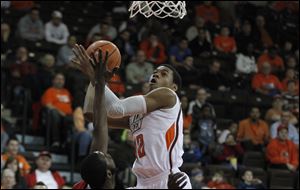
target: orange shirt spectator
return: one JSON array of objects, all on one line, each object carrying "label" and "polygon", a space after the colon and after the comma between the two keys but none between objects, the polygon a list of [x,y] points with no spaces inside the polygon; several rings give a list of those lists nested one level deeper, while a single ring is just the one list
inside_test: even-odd
[{"label": "orange shirt spectator", "polygon": [[234,38],[232,37],[226,37],[220,36],[216,36],[214,39],[214,44],[216,47],[220,47],[223,51],[224,52],[226,53],[231,52],[236,48],[236,43]]},{"label": "orange shirt spectator", "polygon": [[28,10],[34,7],[34,1],[12,1],[11,3],[11,7],[16,10]]},{"label": "orange shirt spectator", "polygon": [[[20,155],[16,155],[15,158],[18,162],[20,166],[21,171],[20,169],[20,171],[22,176],[26,176],[25,175],[30,172],[31,168],[30,164],[27,161],[24,156],[23,156],[19,154]],[[6,162],[10,156],[6,153],[2,155],[2,161]]]},{"label": "orange shirt spectator", "polygon": [[279,90],[282,90],[282,86],[277,76],[271,74],[269,75],[265,75],[261,73],[256,73],[258,74],[255,74],[252,80],[252,88],[255,90],[260,89],[264,89],[268,91],[268,86],[270,86],[274,87]]},{"label": "orange shirt spectator", "polygon": [[50,87],[50,88],[46,90],[46,91],[42,97],[42,105],[45,106],[50,103],[51,104],[56,108],[66,114],[72,114],[71,97],[70,93],[67,89],[61,88],[63,89],[59,89],[54,87]]},{"label": "orange shirt spectator", "polygon": [[212,2],[207,1],[202,5],[200,5],[196,7],[196,16],[202,17],[205,21],[206,22],[211,22],[215,24],[219,23],[219,10],[215,6],[211,5]]},{"label": "orange shirt spectator", "polygon": [[234,38],[229,36],[230,32],[229,28],[225,26],[226,27],[222,27],[220,34],[214,38],[214,45],[217,50],[221,52],[228,53],[232,53],[236,52],[237,48],[235,39]]},{"label": "orange shirt spectator", "polygon": [[219,171],[221,172],[216,172],[213,176],[211,181],[208,182],[207,187],[211,188],[212,189],[235,189],[235,188],[224,180],[224,176],[223,172]]},{"label": "orange shirt spectator", "polygon": [[124,96],[125,90],[125,86],[121,79],[121,77],[119,75],[115,74],[108,83],[109,88],[115,93],[117,93],[117,94],[122,96],[123,94]]},{"label": "orange shirt spectator", "polygon": [[278,70],[283,70],[284,68],[284,64],[283,60],[280,56],[276,55],[273,57],[266,53],[262,54],[258,59],[258,68],[260,72],[263,63],[266,62],[270,63],[273,69]]},{"label": "orange shirt spectator", "polygon": [[140,49],[144,51],[147,59],[147,61],[151,62],[155,64],[161,64],[165,62],[167,58],[165,51],[165,46],[159,41],[157,36],[153,34],[151,34],[148,39],[146,39],[140,43]]},{"label": "orange shirt spectator", "polygon": [[255,123],[252,122],[250,118],[240,121],[239,126],[237,137],[238,140],[241,141],[244,139],[249,139],[251,140],[253,144],[257,145],[258,144],[264,144],[264,140],[265,141],[269,139],[269,130],[268,126],[266,122],[262,120],[259,120]]},{"label": "orange shirt spectator", "polygon": [[19,154],[19,143],[17,139],[12,139],[14,138],[10,139],[9,139],[7,143],[7,152],[1,155],[1,161],[5,162],[7,161],[9,157],[13,157],[19,162],[20,172],[22,176],[23,176],[29,173],[31,168],[31,167],[27,161],[23,156]]},{"label": "orange shirt spectator", "polygon": [[277,94],[282,90],[282,86],[280,81],[279,80],[276,76],[271,74],[271,66],[268,62],[264,62],[261,69],[261,73],[256,73],[252,79],[252,87],[254,91],[262,94],[267,95],[273,96]]},{"label": "orange shirt spectator", "polygon": [[290,166],[286,166],[289,167],[287,168],[293,171],[296,170],[299,164],[299,159],[298,154],[299,154],[295,144],[290,140],[286,139],[288,138],[288,130],[285,126],[281,126],[277,128],[278,133],[278,137],[274,139],[271,140],[267,147],[266,154],[267,158],[271,164],[275,165],[279,165],[282,164],[286,165],[290,164],[295,168],[290,168]]}]

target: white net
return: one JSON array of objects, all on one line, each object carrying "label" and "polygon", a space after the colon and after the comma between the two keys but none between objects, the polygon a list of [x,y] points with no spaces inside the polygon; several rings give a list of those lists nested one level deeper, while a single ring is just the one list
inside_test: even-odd
[{"label": "white net", "polygon": [[185,1],[133,1],[129,9],[130,13],[130,18],[134,17],[135,15],[139,13],[144,15],[144,16],[148,18],[151,16],[155,16],[159,18],[164,18],[169,17],[178,18],[182,19],[186,14],[186,5]]}]

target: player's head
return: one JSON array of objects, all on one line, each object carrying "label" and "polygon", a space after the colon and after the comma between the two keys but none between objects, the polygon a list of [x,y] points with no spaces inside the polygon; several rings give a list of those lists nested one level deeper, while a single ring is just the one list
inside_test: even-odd
[{"label": "player's head", "polygon": [[113,160],[110,155],[106,154],[106,155],[101,152],[97,151],[90,154],[82,161],[81,166],[81,171],[80,171],[82,179],[92,188],[95,189],[113,189],[115,186],[115,165]]},{"label": "player's head", "polygon": [[155,69],[151,77],[150,78],[150,89],[152,90],[161,87],[166,87],[171,89],[175,91],[179,91],[181,87],[181,83],[182,83],[181,77],[174,67],[170,66],[172,65],[162,64]]}]

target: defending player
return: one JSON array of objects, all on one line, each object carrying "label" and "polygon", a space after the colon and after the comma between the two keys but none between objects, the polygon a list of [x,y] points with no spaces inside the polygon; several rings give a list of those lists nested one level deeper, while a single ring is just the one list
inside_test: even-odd
[{"label": "defending player", "polygon": [[[107,153],[108,139],[108,135],[107,118],[104,101],[105,71],[108,56],[106,55],[104,63],[95,65],[95,79],[97,82],[95,85],[95,94],[94,92],[95,99],[93,104],[98,106],[93,106],[94,115],[93,119],[94,126],[93,135],[93,139],[91,147],[91,154],[84,159],[81,164],[81,169],[80,173],[83,180],[74,185],[73,189],[86,189],[90,188],[95,189],[114,189],[115,185],[115,177],[114,173],[115,169],[115,165],[111,156]],[[99,53],[100,59],[98,60],[102,60],[102,53]]]}]

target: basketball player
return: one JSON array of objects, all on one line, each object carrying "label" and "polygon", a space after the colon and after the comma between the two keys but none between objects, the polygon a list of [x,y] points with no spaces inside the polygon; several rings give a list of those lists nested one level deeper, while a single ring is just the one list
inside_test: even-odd
[{"label": "basketball player", "polygon": [[[180,172],[179,168],[182,164],[183,144],[183,122],[180,103],[179,99],[175,92],[181,88],[181,78],[177,71],[170,65],[160,65],[154,72],[150,79],[150,92],[145,95],[134,96],[121,100],[105,85],[105,104],[107,113],[109,117],[108,121],[110,127],[126,128],[130,129],[135,140],[137,158],[133,166],[133,171],[137,177],[137,184],[136,188],[159,189],[164,188],[168,188],[168,175]],[[73,51],[77,58],[71,61],[78,66],[91,80],[85,100],[84,111],[89,118],[92,114],[93,103],[94,85],[96,81],[94,75],[93,65],[101,64],[102,60],[100,58],[100,63],[95,63],[87,54],[83,47],[76,45]],[[185,179],[182,183],[184,189],[191,189],[191,185],[188,176],[184,174]]]},{"label": "basketball player", "polygon": [[[98,105],[94,107],[94,120],[93,122],[94,126],[93,135],[93,139],[91,147],[91,154],[84,159],[81,164],[81,174],[82,180],[73,186],[73,189],[114,189],[115,185],[115,177],[114,173],[115,169],[115,165],[111,156],[107,154],[108,138],[108,134],[107,119],[104,101],[104,89],[105,83],[104,74],[107,60],[102,64],[97,64],[95,67],[95,79],[98,83],[95,86],[95,95],[94,105]],[[103,54],[99,54],[100,60],[102,60],[101,55]]]}]

